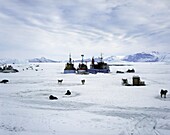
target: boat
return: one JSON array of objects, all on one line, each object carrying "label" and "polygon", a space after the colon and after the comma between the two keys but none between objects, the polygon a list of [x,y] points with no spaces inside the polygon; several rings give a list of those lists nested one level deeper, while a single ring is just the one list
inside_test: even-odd
[{"label": "boat", "polygon": [[84,58],[83,60],[84,55],[80,55],[82,56],[82,59],[81,64],[80,62],[77,69],[77,73],[80,74],[89,74],[88,71],[87,63],[86,65],[84,62]]},{"label": "boat", "polygon": [[76,73],[76,68],[74,66],[74,62],[73,64],[71,57],[71,53],[69,56],[69,62],[66,63],[64,70],[64,74],[75,73]]},{"label": "boat", "polygon": [[92,59],[90,66],[90,69],[88,69],[88,72],[93,74],[100,73],[109,73],[110,71],[109,65],[103,61],[103,58],[101,53],[100,61],[96,63],[98,64],[95,64],[95,61],[93,56]]}]

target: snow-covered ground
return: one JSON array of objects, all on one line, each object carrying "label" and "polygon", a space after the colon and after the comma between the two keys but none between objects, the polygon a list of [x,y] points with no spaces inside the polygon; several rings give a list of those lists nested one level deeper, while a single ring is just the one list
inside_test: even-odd
[{"label": "snow-covered ground", "polygon": [[[13,65],[21,72],[8,74],[2,73],[0,75],[0,80],[5,79],[9,79],[10,83],[4,84],[0,83],[0,135],[170,135],[170,95],[168,94],[166,99],[160,97],[159,93],[161,89],[168,89],[170,93],[170,63],[129,63],[133,66],[111,66],[111,73],[107,74],[91,74],[87,75],[67,74],[62,74],[65,64],[63,63],[58,63],[50,64],[42,64],[38,67],[33,66],[34,70],[21,70],[29,65]],[[142,81],[145,81],[146,86],[121,86],[121,78],[127,78],[131,84],[133,75],[139,75]],[[136,70],[136,73],[115,74],[117,70],[125,71],[133,68]],[[48,98],[50,94],[57,96],[59,100],[49,100]],[[72,96],[66,96],[64,95],[68,89],[72,92]],[[57,79],[63,79],[63,84],[58,84]],[[85,85],[80,84],[82,79],[86,80]],[[39,71],[34,71],[36,67]]]}]

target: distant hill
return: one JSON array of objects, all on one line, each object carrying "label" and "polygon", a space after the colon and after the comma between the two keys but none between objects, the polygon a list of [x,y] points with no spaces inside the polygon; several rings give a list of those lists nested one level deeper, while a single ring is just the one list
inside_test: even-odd
[{"label": "distant hill", "polygon": [[163,53],[155,52],[147,53],[143,52],[141,53],[137,53],[132,55],[128,55],[123,58],[122,61],[133,62],[169,62],[170,60],[170,53]]},{"label": "distant hill", "polygon": [[170,62],[170,53],[164,53],[166,54],[159,55],[159,61],[162,62]]},{"label": "distant hill", "polygon": [[122,61],[120,57],[118,56],[112,56],[104,58],[104,62],[105,61],[110,63],[111,62],[118,62]]},{"label": "distant hill", "polygon": [[11,58],[1,58],[0,60],[0,64],[17,64],[24,63],[28,63],[28,61],[23,59],[23,60]]},{"label": "distant hill", "polygon": [[40,58],[27,59],[23,60],[18,59],[10,58],[12,59],[6,58],[1,59],[3,58],[0,59],[0,64],[16,64],[29,63],[29,62],[32,63],[59,63],[62,61],[59,61],[48,59],[44,57],[42,57]]},{"label": "distant hill", "polygon": [[159,57],[153,54],[146,53],[142,52],[143,53],[138,53],[131,55],[126,56],[122,59],[123,61],[134,62],[158,62],[159,61]]},{"label": "distant hill", "polygon": [[45,58],[46,57],[42,57],[40,58],[36,58],[27,60],[31,63],[60,63],[62,61],[57,61]]}]

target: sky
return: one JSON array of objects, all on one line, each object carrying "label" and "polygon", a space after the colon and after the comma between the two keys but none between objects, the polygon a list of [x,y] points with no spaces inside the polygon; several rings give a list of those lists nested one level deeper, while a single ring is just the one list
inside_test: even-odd
[{"label": "sky", "polygon": [[96,0],[0,0],[0,58],[27,58],[44,57],[57,60],[67,59],[71,52],[73,58],[81,58],[81,54],[84,54],[88,58],[94,56],[100,56],[101,52],[104,56],[122,56],[139,52],[149,52],[153,51],[164,52],[170,52],[170,0]]}]

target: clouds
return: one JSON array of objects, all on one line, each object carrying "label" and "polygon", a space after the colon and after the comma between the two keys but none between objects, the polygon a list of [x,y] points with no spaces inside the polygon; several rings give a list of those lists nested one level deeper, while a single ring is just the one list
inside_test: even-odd
[{"label": "clouds", "polygon": [[[148,49],[153,50],[170,51],[169,42],[170,44],[170,9],[170,2],[167,0],[152,0],[148,2],[147,0],[139,0],[135,1],[131,0],[95,0],[91,1],[81,0],[48,0],[50,1],[42,0],[12,0],[14,1],[6,0],[0,0],[1,3],[0,8],[0,53],[4,55],[9,55],[12,50],[15,57],[24,57],[28,58],[42,56],[56,59],[65,58],[71,52],[75,57],[79,57],[82,52],[89,57],[94,55],[98,55],[102,52],[107,55],[119,55],[148,50]],[[27,52],[27,56],[23,56],[24,52]]]}]

